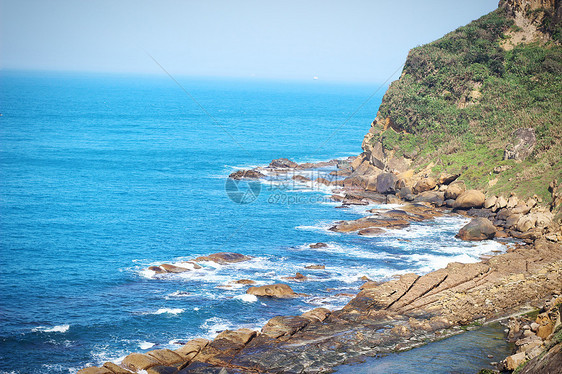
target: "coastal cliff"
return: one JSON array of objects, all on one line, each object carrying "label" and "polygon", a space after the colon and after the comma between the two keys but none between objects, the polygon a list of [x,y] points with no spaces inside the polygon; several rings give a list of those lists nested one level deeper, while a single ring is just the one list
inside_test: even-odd
[{"label": "coastal cliff", "polygon": [[[475,218],[457,234],[462,240],[479,240],[509,236],[521,239],[518,245],[501,254],[470,264],[451,263],[445,268],[424,275],[406,274],[384,283],[366,281],[357,294],[343,309],[335,311],[318,308],[299,316],[275,316],[258,332],[249,329],[225,330],[212,340],[194,339],[175,351],[164,349],[128,355],[119,366],[108,362],[104,366],[82,369],[80,373],[125,373],[145,371],[151,374],[182,373],[273,373],[330,372],[336,365],[352,362],[368,355],[384,354],[410,348],[460,332],[465,327],[548,305],[548,310],[537,315],[534,337],[513,324],[509,332],[523,343],[519,352],[506,361],[506,368],[512,370],[529,359],[529,368],[554,366],[560,356],[560,321],[562,278],[562,234],[560,230],[562,198],[562,114],[560,99],[562,88],[562,9],[558,0],[502,0],[497,10],[427,45],[415,48],[410,52],[400,79],[390,86],[362,146],[363,151],[356,159],[332,161],[343,179],[315,180],[340,192],[332,198],[343,206],[398,202],[402,208],[383,212],[373,211],[371,216],[351,221],[337,221],[330,230],[367,236],[376,235],[384,228],[400,228],[444,214],[460,214]],[[320,167],[316,164],[297,164],[281,158],[271,163],[268,172],[294,173],[293,179],[311,181],[299,172]],[[264,297],[296,297],[290,287],[279,284],[248,288],[248,294]],[[232,173],[231,179],[261,179],[263,168]],[[152,270],[166,272],[187,270],[164,264]],[[532,348],[524,338],[532,339]]]},{"label": "coastal cliff", "polygon": [[497,10],[428,44],[412,49],[409,54],[400,78],[391,84],[382,101],[377,116],[363,142],[364,157],[372,166],[385,171],[404,172],[410,168],[427,175],[437,175],[443,172],[459,174],[468,186],[498,195],[514,192],[520,197],[527,198],[536,195],[545,201],[550,199],[549,184],[554,179],[560,181],[562,166],[562,115],[560,109],[560,93],[562,89],[562,31],[560,22],[562,15],[561,1],[547,0],[526,1],[520,0],[502,0]]}]

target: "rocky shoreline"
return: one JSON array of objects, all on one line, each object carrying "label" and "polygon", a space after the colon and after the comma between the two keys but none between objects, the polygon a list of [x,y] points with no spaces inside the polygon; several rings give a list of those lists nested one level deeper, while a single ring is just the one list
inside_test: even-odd
[{"label": "rocky shoreline", "polygon": [[[541,347],[556,356],[561,350],[550,344],[559,330],[561,299],[552,298],[562,293],[562,234],[552,211],[560,205],[562,193],[555,181],[551,184],[552,202],[546,206],[536,197],[521,200],[516,196],[486,196],[480,191],[468,189],[458,176],[446,174],[432,177],[428,170],[390,171],[383,161],[377,168],[365,153],[357,157],[314,164],[298,164],[286,159],[273,160],[268,167],[237,171],[229,176],[233,179],[261,179],[271,175],[300,183],[329,186],[333,191],[332,200],[341,202],[341,207],[379,203],[400,204],[399,208],[384,212],[370,211],[371,215],[356,220],[335,222],[330,230],[374,237],[386,228],[403,228],[413,222],[430,219],[445,214],[460,214],[474,218],[457,235],[464,240],[479,240],[512,237],[520,239],[520,244],[503,253],[472,264],[451,263],[445,268],[424,275],[406,274],[384,283],[366,281],[357,294],[343,309],[334,311],[318,308],[297,316],[278,316],[273,318],[258,332],[246,329],[221,332],[214,340],[194,339],[175,351],[165,349],[128,355],[119,366],[109,362],[100,367],[80,369],[81,374],[118,374],[145,371],[150,374],[195,373],[310,373],[331,372],[335,366],[356,361],[368,356],[408,349],[460,332],[462,326],[498,319],[532,307],[539,308],[549,301],[550,314],[540,321],[542,326],[551,326],[550,334],[536,334],[543,341],[532,348]],[[184,268],[166,264],[149,269],[158,272],[182,272],[197,268],[197,261],[207,260],[233,262],[243,261],[248,258],[242,254],[220,253],[189,261]],[[298,297],[285,283],[248,288],[248,293],[260,297]],[[326,177],[315,175],[311,171],[328,167],[337,168]],[[539,357],[533,353],[516,353],[519,362]],[[507,363],[514,360],[508,358],[503,368],[513,370]],[[305,280],[297,273],[291,280]],[[244,284],[251,285],[252,280],[241,280]]]}]

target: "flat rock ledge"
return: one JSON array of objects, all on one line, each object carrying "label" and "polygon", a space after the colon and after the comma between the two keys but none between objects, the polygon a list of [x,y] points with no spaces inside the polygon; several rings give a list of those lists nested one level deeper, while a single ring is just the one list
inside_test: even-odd
[{"label": "flat rock ledge", "polygon": [[451,263],[445,268],[424,275],[406,274],[385,283],[365,282],[357,296],[342,309],[332,312],[323,308],[318,308],[298,316],[278,316],[273,318],[258,332],[246,329],[233,331],[225,330],[213,340],[195,339],[176,350],[160,350],[143,353],[134,353],[126,357],[120,366],[110,363],[80,370],[79,374],[116,374],[145,371],[149,374],[223,373],[322,373],[332,371],[335,366],[356,361],[368,356],[416,347],[426,342],[461,332],[461,326],[477,321],[481,322],[506,316],[519,311],[528,304],[540,305],[562,290],[562,245],[539,238],[531,245],[522,246],[478,263],[467,264]]}]

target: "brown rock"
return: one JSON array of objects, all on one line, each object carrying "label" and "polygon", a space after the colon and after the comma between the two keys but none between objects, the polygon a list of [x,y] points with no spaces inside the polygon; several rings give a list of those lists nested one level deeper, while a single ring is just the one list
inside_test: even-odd
[{"label": "brown rock", "polygon": [[146,354],[152,357],[164,365],[172,365],[183,361],[182,357],[176,353],[168,349],[161,349],[159,350],[155,350],[147,352]]},{"label": "brown rock", "polygon": [[409,337],[413,335],[411,331],[406,326],[402,325],[397,325],[399,326],[396,326],[391,329],[391,333],[394,335],[402,337]]},{"label": "brown rock", "polygon": [[131,371],[125,369],[119,366],[114,363],[110,362],[105,362],[103,365],[103,367],[108,369],[114,374],[131,374]]},{"label": "brown rock", "polygon": [[296,316],[290,317],[277,316],[268,321],[266,325],[262,329],[262,334],[270,337],[275,339],[284,336],[288,336],[292,335],[305,327],[310,323],[310,319]]},{"label": "brown rock", "polygon": [[392,173],[382,173],[377,176],[376,183],[376,192],[384,194],[392,193],[396,193],[396,187],[398,180],[397,176]]},{"label": "brown rock", "polygon": [[311,179],[301,175],[295,175],[291,178],[294,180],[299,182],[306,183],[311,181]]},{"label": "brown rock", "polygon": [[413,189],[415,193],[420,193],[426,191],[432,190],[437,184],[437,183],[434,178],[428,177],[420,180],[416,183]]},{"label": "brown rock", "polygon": [[256,283],[255,281],[247,279],[241,279],[233,282],[233,283],[238,284],[248,285],[252,285]]},{"label": "brown rock", "polygon": [[375,228],[369,228],[363,229],[358,232],[358,236],[359,235],[367,237],[374,237],[379,235],[385,232],[385,230],[384,229],[373,227]]},{"label": "brown rock", "polygon": [[507,370],[514,370],[521,364],[526,361],[525,354],[525,352],[520,352],[506,358],[505,361],[505,366]]},{"label": "brown rock", "polygon": [[463,240],[474,241],[492,239],[496,235],[496,230],[492,223],[488,219],[478,217],[471,220],[468,224],[461,228],[459,233],[455,236]]},{"label": "brown rock", "polygon": [[533,128],[519,128],[511,134],[511,138],[509,143],[506,147],[504,153],[504,160],[513,159],[517,161],[521,161],[528,157],[532,152],[534,148],[536,143],[536,139],[535,132]]},{"label": "brown rock", "polygon": [[323,185],[329,186],[333,183],[332,182],[322,177],[316,179],[316,183],[321,184],[325,184]]},{"label": "brown rock", "polygon": [[484,203],[484,208],[489,209],[493,207],[496,204],[497,198],[496,196],[491,196],[487,198],[486,199]]},{"label": "brown rock", "polygon": [[265,177],[265,175],[258,171],[254,170],[239,170],[229,175],[229,178],[238,180],[243,179],[259,179]]},{"label": "brown rock", "polygon": [[77,374],[114,374],[112,371],[106,368],[102,367],[87,367],[89,368],[85,368],[78,371]]},{"label": "brown rock", "polygon": [[269,163],[268,168],[281,169],[286,169],[295,168],[299,165],[298,164],[286,158],[281,158],[273,160],[272,160],[270,164]]},{"label": "brown rock", "polygon": [[268,297],[281,298],[289,298],[296,297],[299,295],[293,291],[288,285],[284,284],[274,284],[272,285],[268,285],[256,287],[250,287],[245,293],[258,296]]},{"label": "brown rock", "polygon": [[158,266],[151,266],[147,268],[149,269],[148,270],[154,271],[155,273],[159,274],[163,273],[166,273],[166,271],[160,267]]},{"label": "brown rock", "polygon": [[442,173],[439,178],[438,183],[441,185],[447,185],[455,181],[460,175],[461,174],[454,174]]},{"label": "brown rock", "polygon": [[242,328],[234,331],[226,330],[220,333],[215,339],[225,339],[237,344],[245,345],[252,339],[257,335],[256,331],[246,328]]},{"label": "brown rock", "polygon": [[195,259],[194,261],[212,261],[220,264],[233,263],[241,262],[250,260],[252,257],[236,253],[226,252],[221,252],[206,256],[202,256]]},{"label": "brown rock", "polygon": [[445,191],[445,196],[444,194],[445,199],[455,199],[464,192],[465,192],[466,188],[464,182],[460,181],[455,181],[449,185]]},{"label": "brown rock", "polygon": [[283,277],[283,279],[291,280],[296,281],[300,281],[298,282],[305,281],[308,279],[308,278],[299,272],[297,272],[295,276],[289,277]]},{"label": "brown rock", "polygon": [[177,354],[182,357],[183,360],[188,361],[192,360],[201,350],[209,344],[209,340],[200,338],[198,338],[187,342],[186,344],[179,348],[174,351]]},{"label": "brown rock", "polygon": [[309,265],[305,266],[305,269],[322,270],[325,269],[325,265]]},{"label": "brown rock", "polygon": [[455,201],[455,208],[463,209],[478,208],[483,206],[485,201],[485,195],[481,192],[477,190],[467,190],[458,196]]},{"label": "brown rock", "polygon": [[190,271],[190,269],[185,268],[169,264],[161,264],[160,267],[168,273],[180,273]]},{"label": "brown rock", "polygon": [[324,248],[328,247],[328,244],[320,242],[316,243],[314,243],[309,245],[310,248],[316,249],[320,248]]},{"label": "brown rock", "polygon": [[160,366],[155,366],[148,369],[146,371],[147,374],[176,374],[178,369],[176,368],[178,367],[170,366],[158,365]]},{"label": "brown rock", "polygon": [[145,354],[137,353],[132,353],[125,357],[122,362],[122,365],[129,369],[134,371],[145,370],[151,367],[156,366],[162,364],[153,357]]},{"label": "brown rock", "polygon": [[306,312],[302,314],[302,317],[306,318],[312,321],[318,321],[322,322],[330,315],[331,311],[325,308],[316,308],[314,309]]}]

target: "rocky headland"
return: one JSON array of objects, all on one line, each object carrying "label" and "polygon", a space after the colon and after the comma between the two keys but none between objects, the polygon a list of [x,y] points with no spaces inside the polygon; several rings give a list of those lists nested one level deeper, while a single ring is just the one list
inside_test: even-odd
[{"label": "rocky headland", "polygon": [[[354,220],[334,222],[330,230],[353,235],[376,236],[390,228],[403,228],[413,223],[455,213],[472,219],[456,234],[460,240],[511,240],[515,243],[504,253],[486,257],[476,264],[453,263],[425,275],[405,274],[382,283],[366,280],[351,301],[339,311],[317,308],[300,315],[272,317],[259,331],[244,329],[222,331],[214,340],[193,339],[174,351],[165,349],[128,355],[119,365],[112,363],[80,370],[81,374],[118,374],[145,371],[150,374],[207,373],[329,373],[337,365],[356,362],[365,357],[405,350],[464,331],[464,327],[503,319],[508,327],[507,338],[515,343],[516,352],[499,364],[498,370],[517,370],[521,373],[562,373],[562,333],[560,315],[562,304],[562,165],[560,92],[562,78],[561,5],[555,0],[501,0],[498,10],[430,44],[411,51],[400,79],[391,85],[362,145],[363,152],[356,157],[313,164],[299,164],[287,159],[273,160],[267,167],[236,171],[229,178],[262,180],[273,176],[298,183],[329,188],[342,209],[354,205],[397,204],[393,210],[371,210],[367,216]],[[236,253],[217,253],[175,265],[165,264],[148,268],[156,273],[194,272],[202,261],[225,263],[246,261],[251,258]],[[255,287],[250,278],[237,281],[248,286],[247,293],[259,297],[293,298],[302,296],[283,283]],[[307,280],[299,273],[286,278],[288,282]],[[321,175],[311,171],[329,168],[330,172]],[[315,243],[317,249],[327,244]]]}]

